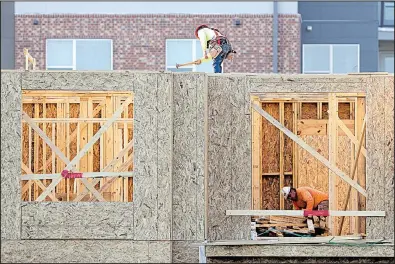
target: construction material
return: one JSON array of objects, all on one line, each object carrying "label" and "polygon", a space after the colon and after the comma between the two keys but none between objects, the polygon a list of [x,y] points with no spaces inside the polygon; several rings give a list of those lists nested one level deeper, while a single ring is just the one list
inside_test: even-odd
[{"label": "construction material", "polygon": [[273,124],[299,145],[306,150],[311,154],[317,159],[321,161],[325,166],[335,173],[354,188],[359,191],[362,195],[367,196],[366,190],[363,188],[356,182],[352,180],[343,172],[333,165],[326,159],[315,150],[313,149],[302,140],[282,125],[261,108],[255,104],[253,104],[252,107]]},{"label": "construction material", "polygon": [[36,64],[36,59],[32,57],[29,53],[27,48],[24,48],[23,51],[25,58],[25,70],[29,70],[29,64],[30,62],[32,66],[32,70],[35,70]]},{"label": "construction material", "polygon": [[[22,165],[24,173],[21,178],[22,182],[22,194],[23,200],[36,200],[44,192],[45,186],[59,180],[59,182],[51,193],[50,200],[67,201],[78,199],[86,202],[93,197],[97,198],[99,193],[108,201],[131,201],[132,197],[131,183],[133,179],[132,164],[133,156],[132,148],[133,130],[133,98],[129,99],[127,108],[124,114],[115,120],[111,126],[103,134],[100,139],[91,146],[72,170],[63,171],[64,166],[68,165],[66,161],[76,157],[79,149],[83,147],[103,126],[105,122],[109,122],[115,108],[120,106],[122,102],[132,95],[124,92],[116,92],[112,93],[95,91],[91,93],[71,92],[53,92],[25,91],[23,98],[23,107],[25,111],[23,115],[23,156],[28,153],[28,159],[23,158]],[[94,191],[96,195],[88,194],[95,188],[99,188],[103,193]],[[105,172],[101,169],[114,159]],[[29,104],[32,100],[36,100],[41,103]],[[32,127],[34,132],[27,133]],[[84,182],[91,186],[86,188]],[[124,151],[119,150],[125,145]],[[108,101],[115,101],[111,105]],[[87,178],[98,178],[94,179],[84,180]],[[55,152],[59,158],[54,157]],[[101,188],[105,186],[106,192]],[[119,152],[123,154],[115,156]],[[117,170],[122,167],[123,171]],[[34,108],[29,108],[31,104]],[[104,158],[108,155],[108,159]]]},{"label": "construction material", "polygon": [[[251,216],[304,216],[305,214],[304,210],[226,210],[226,215]],[[360,216],[381,217],[385,217],[385,211],[334,211],[330,210],[326,211],[328,216]],[[319,216],[322,215],[322,211],[310,211],[306,214],[314,216],[315,215]]]}]

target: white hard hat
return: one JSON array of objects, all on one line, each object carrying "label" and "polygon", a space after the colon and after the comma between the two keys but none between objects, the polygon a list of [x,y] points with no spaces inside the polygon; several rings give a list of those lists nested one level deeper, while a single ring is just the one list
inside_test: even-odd
[{"label": "white hard hat", "polygon": [[291,187],[283,187],[282,190],[282,194],[284,195],[284,199],[287,199],[290,192]]}]

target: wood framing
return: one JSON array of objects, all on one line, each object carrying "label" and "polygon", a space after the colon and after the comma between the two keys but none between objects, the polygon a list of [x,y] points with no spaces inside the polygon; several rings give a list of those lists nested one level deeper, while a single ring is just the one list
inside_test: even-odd
[{"label": "wood framing", "polygon": [[[241,216],[249,215],[250,216],[303,216],[304,214],[303,210],[226,210],[226,215]],[[329,215],[334,216],[362,216],[381,217],[385,217],[385,211],[343,211],[329,210]],[[320,211],[315,211],[318,212]]]},{"label": "wood framing", "polygon": [[[25,110],[29,109],[32,99],[37,99],[40,103],[34,103],[34,118],[30,117],[23,111],[23,121],[34,130],[34,141],[29,141],[29,146],[34,145],[34,150],[28,153],[32,155],[29,165],[34,161],[34,173],[27,172],[28,167],[21,163],[26,174],[21,177],[22,181],[28,181],[22,189],[22,194],[29,192],[28,197],[38,201],[46,199],[45,195],[50,194],[51,200],[72,201],[79,201],[95,199],[101,201],[132,201],[131,192],[128,181],[132,180],[133,172],[128,172],[131,166],[132,153],[128,153],[133,147],[133,139],[129,143],[130,134],[133,130],[133,118],[130,118],[129,112],[133,110],[133,96],[129,93],[93,93],[92,97],[85,93],[64,92],[58,93],[48,92],[44,94],[37,91],[27,91],[23,98]],[[82,178],[72,179],[64,179],[60,174],[63,169],[84,173]],[[108,155],[109,163],[103,171],[102,157]],[[47,117],[53,110],[55,105],[56,117]],[[52,139],[47,136],[48,125],[52,133]],[[45,173],[51,163],[53,167],[50,173]],[[127,164],[119,172],[119,164]],[[104,141],[96,142],[101,136],[105,137]],[[111,108],[110,101],[117,103]],[[126,146],[122,151],[119,147],[120,145]],[[51,182],[43,185],[42,180]],[[117,131],[117,137],[110,136]],[[113,157],[115,151],[121,154]],[[53,161],[53,154],[59,157]],[[70,159],[74,158],[72,169]],[[107,115],[103,118],[102,112]],[[85,196],[90,193],[89,197]]]}]

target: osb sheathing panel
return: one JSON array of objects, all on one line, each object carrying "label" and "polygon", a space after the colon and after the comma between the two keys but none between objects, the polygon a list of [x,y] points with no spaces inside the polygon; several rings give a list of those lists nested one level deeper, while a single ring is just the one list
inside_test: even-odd
[{"label": "osb sheathing panel", "polygon": [[171,184],[171,176],[170,169],[167,164],[171,161],[168,156],[159,156],[159,150],[162,153],[171,153],[171,144],[169,144],[168,139],[172,135],[167,131],[162,131],[161,136],[161,140],[158,141],[158,128],[163,129],[164,124],[171,125],[171,111],[167,104],[171,104],[171,100],[158,100],[158,97],[163,96],[170,99],[166,93],[170,88],[171,74],[165,74],[165,78],[159,77],[161,74],[146,74],[139,77],[141,82],[135,86],[135,91],[134,104],[135,110],[134,123],[135,135],[134,152],[134,206],[135,204],[134,214],[135,240],[153,240],[170,238],[171,222],[171,194]]},{"label": "osb sheathing panel", "polygon": [[394,76],[385,78],[385,132],[384,156],[385,154],[384,166],[385,170],[384,173],[385,195],[384,193],[385,201],[385,206],[386,216],[384,220],[385,222],[385,237],[389,239],[394,239],[394,170],[394,104]]},{"label": "osb sheathing panel", "polygon": [[1,239],[20,239],[20,219],[21,215],[20,213],[21,193],[19,175],[20,177],[21,149],[20,143],[21,141],[21,124],[20,120],[21,116],[21,74],[18,72],[2,72],[1,73]]},{"label": "osb sheathing panel", "polygon": [[[385,161],[384,151],[385,149],[385,114],[384,110],[385,106],[385,78],[381,77],[371,77],[366,80],[365,84],[367,89],[366,104],[366,141],[367,157],[366,176],[367,180],[366,184],[367,188],[367,199],[366,210],[376,210],[381,211],[385,210],[385,204],[384,199],[388,199],[385,195],[385,186],[384,179],[385,167],[384,169]],[[366,230],[368,238],[382,238],[387,236],[386,233],[383,217],[368,217],[366,221]]]},{"label": "osb sheathing panel", "polygon": [[174,132],[173,151],[173,227],[172,232],[174,240],[204,240],[204,213],[205,209],[204,198],[204,102],[205,79],[207,77],[203,74],[175,74],[174,81],[173,97],[174,101],[173,112],[173,134]]},{"label": "osb sheathing panel", "polygon": [[310,256],[319,257],[394,257],[394,245],[383,245],[371,246],[368,251],[365,247],[359,246],[349,247],[351,246],[333,245],[295,245],[289,244],[291,245],[252,245],[218,246],[219,245],[206,246],[206,257],[282,257],[286,256],[288,257],[292,256],[297,257],[312,257]]},{"label": "osb sheathing panel", "polygon": [[172,263],[199,263],[199,244],[204,242],[202,241],[187,241],[183,240],[185,241],[172,241]]},{"label": "osb sheathing panel", "polygon": [[249,209],[251,206],[251,147],[250,116],[245,114],[245,78],[236,76],[231,78],[224,76],[209,76],[208,81],[208,153],[207,161],[208,171],[207,177],[208,185],[208,205],[207,217],[208,235],[207,239],[211,240],[232,239],[245,239],[249,238],[250,224],[249,216],[226,216],[225,210],[234,209]]},{"label": "osb sheathing panel", "polygon": [[135,103],[134,108],[134,195],[134,231],[134,239],[143,240],[170,239],[171,231],[171,156],[167,154],[171,152],[171,120],[172,116],[171,107],[172,74],[164,73],[142,73],[126,71],[122,72],[22,72],[22,88],[29,90],[44,90],[117,91],[133,91]]},{"label": "osb sheathing panel", "polygon": [[40,202],[30,203],[26,202],[22,204],[22,239],[117,239],[133,239],[133,203],[112,203],[108,202],[90,203],[58,202],[54,203],[44,202]]},{"label": "osb sheathing panel", "polygon": [[132,241],[128,240],[124,241],[116,240],[21,240],[15,241],[2,241],[1,246],[1,255],[2,263],[171,263],[171,241]]}]

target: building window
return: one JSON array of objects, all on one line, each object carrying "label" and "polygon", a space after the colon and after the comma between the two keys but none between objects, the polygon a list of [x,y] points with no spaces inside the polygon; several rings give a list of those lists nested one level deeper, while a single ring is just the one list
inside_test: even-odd
[{"label": "building window", "polygon": [[359,44],[303,44],[303,73],[310,74],[343,74],[355,72],[359,72],[360,68],[359,61]]},{"label": "building window", "polygon": [[394,52],[380,52],[379,61],[379,71],[391,73],[394,73]]},{"label": "building window", "polygon": [[381,6],[380,23],[382,27],[394,27],[394,2],[381,2]]},{"label": "building window", "polygon": [[113,68],[112,54],[113,48],[111,39],[47,39],[46,44],[46,69],[49,70],[112,70]]},{"label": "building window", "polygon": [[212,61],[206,62],[199,65],[195,65],[185,66],[178,69],[176,68],[176,64],[179,64],[193,61],[199,58],[203,57],[203,55],[200,44],[199,40],[189,39],[167,39],[166,42],[166,70],[176,72],[200,72],[213,73]]}]

